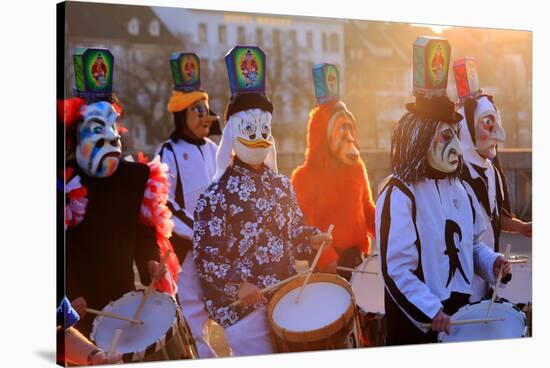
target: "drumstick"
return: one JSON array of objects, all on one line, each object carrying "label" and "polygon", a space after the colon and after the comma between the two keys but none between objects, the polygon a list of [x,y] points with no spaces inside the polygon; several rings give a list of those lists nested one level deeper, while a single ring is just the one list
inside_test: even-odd
[{"label": "drumstick", "polygon": [[526,263],[529,261],[526,259],[510,259],[508,260],[510,264],[521,264]]},{"label": "drumstick", "polygon": [[[321,245],[318,250],[313,262],[309,270],[302,286],[301,287],[295,300],[296,305],[299,301],[306,284],[308,283],[310,277],[314,270],[319,259],[323,249],[325,245],[325,241],[322,241]],[[333,230],[334,226],[333,224],[330,224],[328,229],[327,232],[329,236],[330,236]]]},{"label": "drumstick", "polygon": [[359,270],[352,268],[341,266],[336,266],[337,270],[352,272],[356,272],[360,273],[371,274],[377,275],[379,273],[370,271]]},{"label": "drumstick", "polygon": [[[502,276],[502,265],[499,270],[498,276],[496,281],[491,300],[489,305],[487,314],[486,318],[488,319],[489,318],[496,298],[497,290],[499,286]],[[508,259],[511,247],[511,244],[507,244],[504,256],[505,261],[506,260]]]},{"label": "drumstick", "polygon": [[122,316],[107,312],[97,310],[89,308],[86,308],[86,312],[89,313],[102,316],[111,318],[125,321],[130,322],[134,324],[143,324],[144,322],[140,320],[138,320],[127,318]]},{"label": "drumstick", "polygon": [[[154,285],[155,281],[153,279],[144,292],[144,294],[141,300],[139,305],[134,314],[133,319],[137,319],[146,302],[150,296],[154,289]],[[165,265],[171,252],[171,250],[167,250],[160,264],[161,268]]]},{"label": "drumstick", "polygon": [[114,335],[114,336],[109,349],[108,352],[108,356],[114,355],[116,347],[118,343],[122,333],[122,330],[120,329],[116,329]]},{"label": "drumstick", "polygon": [[[308,272],[310,271],[308,270],[302,272],[292,276],[260,290],[260,293],[264,294],[265,293],[277,288],[293,280],[302,276]],[[241,300],[237,300],[231,304],[230,303],[230,307],[233,307],[241,304],[242,302]]]},{"label": "drumstick", "polygon": [[[450,321],[451,326],[452,325],[463,325],[467,324],[484,323],[502,321],[504,321],[504,318],[488,318],[486,319],[472,319],[462,320]],[[431,323],[422,323],[422,326],[427,328],[431,327]]]}]

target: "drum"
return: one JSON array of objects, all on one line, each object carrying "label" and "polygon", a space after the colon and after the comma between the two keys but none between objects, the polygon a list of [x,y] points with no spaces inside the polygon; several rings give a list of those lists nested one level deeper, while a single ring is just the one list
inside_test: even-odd
[{"label": "drum", "polygon": [[501,297],[506,299],[510,302],[516,304],[521,304],[523,305],[532,302],[532,263],[530,258],[517,256],[510,259],[526,259],[527,263],[512,264],[512,280],[506,284],[504,288],[499,288],[497,294]]},{"label": "drum", "polygon": [[379,270],[378,255],[374,255],[365,259],[356,269],[360,271],[367,271],[371,273],[354,272],[351,280],[351,284],[359,309],[359,317],[363,334],[367,340],[366,344],[370,346],[381,346],[385,345],[385,322],[384,318],[385,314],[384,299],[384,283],[383,278]]},{"label": "drum", "polygon": [[275,347],[278,352],[286,352],[309,351],[358,347],[362,347],[362,338],[356,311],[356,306],[351,286],[346,280],[337,275],[322,273],[313,273],[310,278],[302,293],[299,303],[294,303],[305,278],[303,277],[290,281],[276,292],[270,301],[268,307],[268,318]]},{"label": "drum", "polygon": [[[122,334],[115,351],[122,353],[124,362],[140,362],[166,360],[189,359],[198,357],[192,336],[181,311],[173,298],[166,293],[153,291],[144,306],[138,318],[145,323],[141,325],[133,324],[129,322],[102,316],[97,316],[94,321],[91,336],[92,341],[103,350],[108,351],[112,342],[115,331],[121,328]],[[143,297],[143,291],[132,291],[104,307],[103,311],[129,318],[132,318]]]},{"label": "drum", "polygon": [[[459,325],[451,325],[449,336],[443,332],[439,333],[438,338],[440,342],[453,342],[483,340],[500,339],[517,338],[526,336],[527,330],[525,313],[512,304],[504,301],[495,301],[491,313],[490,318],[504,318],[504,320],[485,323],[478,323]],[[451,321],[455,321],[471,319],[486,319],[490,300],[484,300],[479,302],[466,305],[459,309],[456,313],[451,316]]]}]

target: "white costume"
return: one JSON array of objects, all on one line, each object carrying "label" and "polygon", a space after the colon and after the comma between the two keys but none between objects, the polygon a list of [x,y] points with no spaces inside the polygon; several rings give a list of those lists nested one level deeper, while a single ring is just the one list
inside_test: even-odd
[{"label": "white costume", "polygon": [[[202,143],[187,141],[183,138],[175,142],[170,139],[164,142],[157,150],[156,155],[160,155],[162,161],[169,166],[169,206],[172,211],[175,226],[173,231],[179,236],[190,241],[193,236],[193,214],[198,197],[209,186],[216,170],[216,155],[217,145],[206,137]],[[209,317],[204,307],[202,291],[190,250],[188,251],[182,263],[182,267],[178,280],[178,297],[184,315],[193,334],[200,358],[217,357],[216,353],[206,342],[202,335],[204,324]]]},{"label": "white costume", "polygon": [[[500,232],[500,222],[503,211],[503,203],[505,196],[503,180],[500,173],[490,159],[483,157],[477,152],[465,117],[460,123],[461,127],[460,134],[460,141],[463,152],[464,165],[462,176],[463,180],[470,188],[474,198],[480,206],[481,212],[481,216],[487,230],[480,240],[492,250],[499,251],[498,240]],[[498,124],[500,125],[500,116],[493,103],[489,101],[488,97],[482,96],[477,100],[477,104],[474,116],[474,122],[477,122],[480,117],[487,114],[491,114],[497,117]],[[481,278],[475,276],[473,284],[473,290],[470,301],[475,302],[481,300],[486,294],[488,290],[488,284]],[[464,116],[464,106],[458,111]]]},{"label": "white costume", "polygon": [[413,185],[407,185],[393,177],[381,194],[376,205],[376,238],[380,256],[381,268],[386,287],[386,292],[406,316],[421,329],[418,323],[430,323],[443,306],[442,302],[450,298],[452,292],[470,294],[474,272],[490,282],[494,281],[493,264],[498,255],[481,242],[485,228],[478,204],[472,199],[459,179],[428,179]]}]

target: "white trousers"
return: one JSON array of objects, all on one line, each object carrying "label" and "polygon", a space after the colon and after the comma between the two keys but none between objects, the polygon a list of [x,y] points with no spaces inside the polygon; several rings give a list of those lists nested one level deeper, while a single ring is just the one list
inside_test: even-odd
[{"label": "white trousers", "polygon": [[216,353],[212,348],[205,340],[203,336],[203,328],[209,317],[202,300],[202,291],[200,283],[192,256],[190,250],[186,256],[181,268],[178,279],[178,298],[181,305],[183,314],[193,335],[199,356],[199,358],[206,358],[217,357]]},{"label": "white trousers", "polygon": [[231,348],[233,356],[245,356],[275,353],[270,336],[270,331],[267,318],[267,308],[263,306],[248,315],[240,321],[226,329],[225,330],[225,337]]}]

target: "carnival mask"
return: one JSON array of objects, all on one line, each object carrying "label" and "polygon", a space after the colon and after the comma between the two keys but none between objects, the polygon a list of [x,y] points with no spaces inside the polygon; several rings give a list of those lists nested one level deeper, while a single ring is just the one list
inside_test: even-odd
[{"label": "carnival mask", "polygon": [[115,172],[118,167],[121,154],[121,143],[120,136],[117,129],[117,122],[119,115],[111,103],[102,101],[92,104],[83,106],[82,111],[83,120],[78,127],[78,132],[76,152],[76,159],[78,165],[88,176],[102,178],[110,176]]},{"label": "carnival mask", "polygon": [[330,120],[327,128],[330,152],[341,162],[347,165],[352,165],[358,161],[360,153],[357,147],[356,140],[356,124],[353,118],[349,112],[340,111],[333,115]]},{"label": "carnival mask", "polygon": [[264,162],[273,145],[273,138],[271,134],[271,124],[272,114],[259,109],[250,109],[233,114],[227,123],[232,127],[235,139],[233,142],[233,148],[237,156],[244,162],[251,165],[258,165]]},{"label": "carnival mask", "polygon": [[458,169],[459,159],[462,154],[457,132],[459,125],[455,123],[451,125],[442,121],[438,127],[436,134],[433,140],[429,151],[427,160],[429,165],[433,168],[441,172],[448,173],[452,173]]},{"label": "carnival mask", "polygon": [[485,158],[493,159],[496,155],[496,148],[499,143],[503,143],[505,138],[505,133],[500,120],[500,116],[495,107],[488,97],[484,96],[477,100],[477,106],[474,114],[475,128],[475,148],[479,155]]}]

